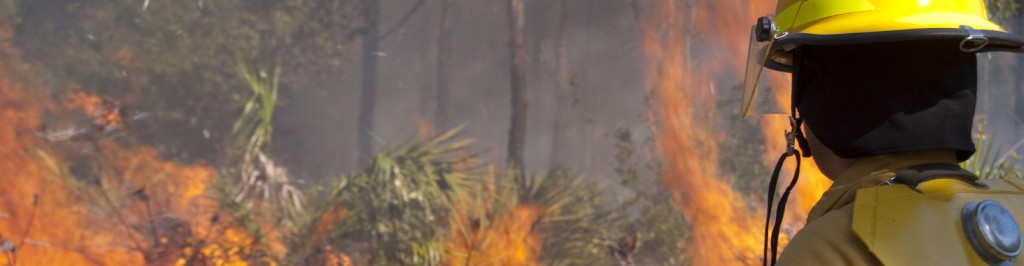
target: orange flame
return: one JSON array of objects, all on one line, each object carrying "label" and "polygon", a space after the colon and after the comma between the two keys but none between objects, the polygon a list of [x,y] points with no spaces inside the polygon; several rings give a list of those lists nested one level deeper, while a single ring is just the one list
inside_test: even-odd
[{"label": "orange flame", "polygon": [[65,106],[72,108],[80,108],[84,111],[86,115],[93,119],[94,124],[106,130],[119,129],[124,129],[124,119],[121,112],[121,106],[114,101],[93,95],[89,95],[82,92],[76,92],[68,95],[65,99]]},{"label": "orange flame", "polygon": [[734,191],[728,183],[720,179],[715,158],[719,157],[717,145],[720,136],[711,132],[711,118],[705,110],[711,110],[712,106],[707,105],[708,100],[713,99],[710,79],[691,74],[699,72],[684,52],[688,47],[682,16],[676,13],[678,7],[673,0],[660,0],[652,8],[652,14],[644,29],[644,44],[646,56],[650,63],[647,81],[659,101],[656,108],[660,124],[657,146],[664,156],[663,181],[671,192],[677,205],[692,224],[693,243],[686,248],[693,265],[718,265],[753,264],[759,261],[761,242],[760,229],[756,221],[756,213],[752,213],[745,205],[746,200]]},{"label": "orange flame", "polygon": [[[831,185],[832,181],[823,175],[812,158],[801,158],[800,178],[788,203],[788,214],[785,218],[786,226],[798,231],[802,227],[809,211]],[[788,118],[780,116],[767,116],[762,118],[763,129],[766,137],[765,144],[767,148],[765,156],[766,160],[776,160],[778,155],[782,153],[787,145],[783,134],[790,129]],[[780,178],[780,184],[787,184],[792,177],[793,165],[789,164]],[[789,98],[785,97],[784,103],[788,106]],[[789,80],[784,80],[783,84],[788,86]]]},{"label": "orange flame", "polygon": [[[215,170],[203,164],[183,165],[161,159],[156,150],[145,147],[126,147],[112,141],[92,141],[90,146],[77,141],[51,142],[32,134],[40,127],[43,113],[82,111],[104,130],[125,128],[118,104],[113,101],[79,92],[67,95],[62,109],[48,102],[40,81],[34,78],[32,69],[17,58],[17,54],[6,42],[10,38],[0,38],[0,126],[0,173],[5,174],[0,181],[0,265],[180,265],[189,264],[212,265],[239,265],[247,263],[244,257],[255,252],[254,237],[231,222],[229,217],[220,217],[218,202],[205,195],[206,191],[215,181]],[[0,33],[9,32],[0,26]]]},{"label": "orange flame", "polygon": [[425,139],[429,136],[434,135],[436,131],[435,127],[425,118],[421,116],[417,115],[415,118],[417,127],[417,137],[420,139]]},{"label": "orange flame", "polygon": [[[717,170],[718,143],[721,136],[712,132],[714,92],[713,77],[725,75],[742,76],[750,27],[757,17],[769,14],[774,6],[766,1],[721,0],[696,2],[684,7],[673,0],[659,0],[652,4],[650,16],[644,25],[644,46],[649,65],[647,69],[648,86],[658,101],[654,111],[658,118],[658,147],[664,156],[663,181],[672,192],[677,205],[692,224],[694,237],[687,248],[694,265],[760,264],[764,214],[750,209],[745,203],[749,201],[732,189]],[[785,225],[795,231],[801,227],[806,214],[828,186],[828,181],[817,170],[812,160],[804,160],[803,177],[790,205]],[[767,117],[762,120],[768,148],[766,162],[773,162],[786,146],[781,134],[790,128],[786,117]],[[789,80],[775,75],[769,81],[775,86],[789,87]],[[776,95],[784,103],[789,105],[785,95]],[[684,9],[693,13],[679,14]],[[689,51],[700,49],[700,53]]]},{"label": "orange flame", "polygon": [[[502,211],[503,202],[493,182],[488,182],[479,195],[463,195],[455,203],[456,207],[449,222],[452,233],[448,240],[445,264],[453,266],[472,265],[540,265],[539,260],[543,239],[536,231],[535,227],[541,220],[546,208],[532,204],[520,203]],[[474,211],[483,211],[483,213],[471,213]]]},{"label": "orange flame", "polygon": [[[468,228],[458,228],[458,230],[469,230],[468,235],[452,237],[449,244],[448,265],[538,265],[542,241],[541,237],[535,232],[534,227],[543,211],[540,207],[526,204],[521,204],[516,206],[507,213],[486,227]],[[463,221],[463,224],[473,224],[473,221]]]}]

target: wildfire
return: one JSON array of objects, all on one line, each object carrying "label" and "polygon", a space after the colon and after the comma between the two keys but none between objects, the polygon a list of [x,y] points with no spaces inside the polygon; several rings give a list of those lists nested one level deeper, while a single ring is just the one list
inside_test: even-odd
[{"label": "wildfire", "polygon": [[[750,200],[735,192],[717,170],[718,146],[720,135],[713,133],[713,121],[715,96],[713,78],[724,76],[742,76],[751,22],[758,17],[771,13],[774,7],[769,1],[720,0],[704,1],[683,5],[674,0],[658,0],[652,4],[648,18],[644,25],[644,48],[648,61],[647,76],[648,86],[658,101],[654,111],[658,118],[657,144],[664,157],[663,181],[672,192],[677,205],[692,224],[694,237],[686,247],[694,265],[760,264],[764,213],[750,209],[747,204]],[[787,213],[785,228],[794,232],[801,227],[808,211],[829,185],[829,181],[820,174],[812,160],[804,159],[801,179]],[[764,161],[772,163],[786,146],[781,134],[789,129],[788,119],[781,116],[762,118],[767,150]],[[776,74],[770,80],[773,86],[789,88],[789,80]],[[788,105],[788,95],[779,94],[780,103]],[[786,182],[793,170],[789,164],[788,174],[783,174]]]},{"label": "wildfire", "polygon": [[[146,147],[128,147],[106,139],[60,138],[48,135],[41,136],[37,130],[44,127],[46,114],[77,111],[90,119],[91,124],[83,125],[89,131],[105,132],[126,129],[120,105],[112,100],[79,92],[65,95],[63,105],[52,104],[30,65],[22,63],[9,45],[3,42],[0,46],[0,127],[0,220],[0,265],[236,265],[245,264],[245,255],[257,252],[254,238],[246,231],[232,224],[229,215],[220,215],[218,202],[205,194],[215,180],[215,170],[203,164],[184,165],[161,159],[156,150]],[[0,36],[0,41],[10,40],[9,36]],[[0,29],[0,33],[9,34],[9,29]]]},{"label": "wildfire", "polygon": [[[540,265],[539,260],[543,240],[535,228],[542,218],[547,208],[533,204],[521,203],[506,207],[494,182],[488,182],[480,195],[466,195],[457,200],[456,208],[449,222],[452,235],[448,238],[446,264],[452,266],[475,265]],[[483,213],[473,213],[473,211],[483,211]]]},{"label": "wildfire", "polygon": [[692,256],[691,265],[718,265],[753,264],[759,261],[761,238],[755,212],[751,213],[745,206],[746,199],[735,192],[728,183],[719,178],[716,161],[718,154],[717,144],[720,136],[711,132],[712,122],[704,110],[713,110],[706,103],[713,98],[710,79],[698,75],[697,69],[685,53],[688,44],[685,40],[687,32],[674,0],[662,0],[655,3],[644,31],[644,45],[646,55],[651,65],[648,69],[648,86],[652,88],[659,102],[656,108],[660,124],[657,146],[666,158],[662,180],[672,193],[677,205],[692,224],[693,243],[687,246],[687,252]]},{"label": "wildfire", "polygon": [[485,228],[458,228],[464,230],[470,230],[469,234],[464,237],[452,237],[452,249],[449,253],[449,265],[539,265],[538,261],[542,239],[534,230],[534,226],[540,217],[542,211],[538,206],[528,205],[518,205]]}]

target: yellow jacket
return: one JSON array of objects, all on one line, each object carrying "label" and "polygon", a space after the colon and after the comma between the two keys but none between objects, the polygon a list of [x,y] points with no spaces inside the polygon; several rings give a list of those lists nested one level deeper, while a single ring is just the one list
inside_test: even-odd
[{"label": "yellow jacket", "polygon": [[[960,212],[967,202],[995,198],[1009,210],[1017,220],[1018,225],[1024,229],[1024,181],[1019,180],[986,180],[989,189],[979,189],[968,183],[950,179],[933,180],[920,184],[917,191],[905,185],[879,186],[894,176],[896,171],[912,166],[933,163],[956,164],[954,153],[942,151],[925,151],[877,156],[858,160],[835,181],[809,213],[806,226],[796,234],[779,258],[777,265],[986,265],[975,252],[965,238],[960,221]],[[1024,265],[1024,260],[1018,259],[1016,265]]]}]

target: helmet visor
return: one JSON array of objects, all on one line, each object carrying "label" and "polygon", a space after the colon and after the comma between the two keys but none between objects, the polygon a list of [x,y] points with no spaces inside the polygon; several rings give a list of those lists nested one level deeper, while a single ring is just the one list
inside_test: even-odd
[{"label": "helmet visor", "polygon": [[757,39],[756,25],[751,30],[750,42],[749,42],[744,82],[743,103],[740,112],[742,118],[755,114],[787,114],[786,109],[782,107],[779,91],[784,89],[774,85],[769,81],[781,80],[785,78],[783,74],[771,71],[765,71],[764,65],[768,57],[775,39],[770,37],[768,41],[758,42]]}]

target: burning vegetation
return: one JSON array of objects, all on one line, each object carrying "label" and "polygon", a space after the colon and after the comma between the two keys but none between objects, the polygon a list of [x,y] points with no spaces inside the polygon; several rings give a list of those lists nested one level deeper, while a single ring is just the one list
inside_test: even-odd
[{"label": "burning vegetation", "polygon": [[[96,46],[114,65],[131,70],[120,72],[130,93],[123,97],[102,96],[103,90],[71,82],[59,87],[39,76],[39,66],[30,64],[10,42],[15,39],[11,27],[0,27],[0,126],[0,233],[0,265],[635,265],[753,265],[761,261],[762,218],[760,190],[741,186],[756,178],[768,178],[756,170],[777,153],[787,121],[737,122],[749,128],[742,137],[731,136],[722,117],[732,118],[720,105],[725,96],[716,95],[714,80],[740,70],[748,25],[719,24],[707,15],[744,10],[743,17],[757,17],[771,9],[766,3],[747,8],[745,1],[691,1],[657,0],[637,11],[646,75],[649,122],[656,134],[653,140],[637,139],[629,129],[613,130],[614,172],[601,174],[605,183],[590,182],[571,169],[559,168],[541,174],[502,168],[498,162],[490,162],[459,127],[448,130],[417,115],[418,136],[366,159],[357,172],[312,180],[288,170],[273,144],[275,113],[283,83],[294,82],[283,72],[303,64],[284,60],[316,49],[291,53],[281,47],[264,47],[251,43],[283,44],[258,38],[230,52],[232,61],[184,66],[178,61],[158,63],[181,53],[149,54],[143,49]],[[159,123],[137,105],[173,92],[164,89],[145,97],[138,85],[170,79],[175,86],[230,85],[248,90],[229,97],[200,97],[187,108],[235,106],[234,123],[194,121],[190,124],[227,124],[223,141],[202,130],[219,154],[212,161],[186,160],[165,153],[175,145],[147,144],[132,137],[141,123]],[[790,235],[800,228],[803,216],[828,184],[809,166],[815,177],[803,179],[785,228]],[[259,17],[274,17],[290,41],[320,28],[290,25],[304,17],[283,12],[270,14],[224,13],[229,26],[260,22]],[[99,11],[88,14],[90,30],[125,30],[114,26],[115,16]],[[315,14],[348,1],[295,2],[288,10]],[[713,53],[727,59],[708,60],[691,51],[715,42],[729,43]],[[137,22],[141,28],[174,21],[174,13],[157,13]],[[742,144],[760,147],[742,155],[727,149],[729,138],[758,141]],[[229,75],[209,77],[190,68],[226,70]],[[203,15],[194,22],[233,34],[232,27],[218,28]],[[200,1],[188,6],[208,13],[219,10]],[[743,159],[755,161],[746,169],[723,166]],[[245,32],[217,37],[228,39],[266,35]],[[206,53],[192,42],[174,48]],[[711,43],[695,44],[697,37],[708,38]],[[179,81],[177,74],[196,78]],[[313,39],[310,44],[327,43],[322,39]],[[153,8],[170,8],[154,2]],[[775,86],[787,86],[780,78]]]},{"label": "burning vegetation", "polygon": [[[694,235],[685,249],[694,265],[751,265],[760,263],[763,258],[762,245],[762,223],[765,214],[758,196],[740,194],[729,181],[728,175],[735,173],[719,171],[720,148],[725,138],[715,104],[715,78],[730,73],[742,73],[745,61],[743,57],[747,35],[747,21],[720,19],[724,17],[755,17],[770,13],[775,6],[770,2],[720,1],[699,1],[684,3],[671,0],[660,0],[655,2],[644,24],[644,50],[648,60],[647,75],[648,88],[657,102],[652,111],[656,126],[658,150],[664,155],[663,181],[673,196],[673,200],[692,225]],[[782,241],[783,246],[789,237],[802,227],[807,213],[831,182],[818,172],[812,160],[800,158],[806,166],[801,173],[804,177],[797,188],[797,195],[789,203],[792,214],[786,217]],[[763,161],[771,161],[786,148],[782,134],[790,128],[784,116],[767,116],[762,118],[764,147]],[[789,80],[779,75],[771,75],[771,86],[789,88]],[[782,106],[788,106],[788,94],[779,94],[777,102]],[[711,41],[696,42],[697,36],[715,36]],[[685,10],[701,10],[690,14],[681,14]],[[786,169],[791,177],[792,164]],[[726,45],[714,47],[716,41]],[[700,48],[708,53],[695,53]]]},{"label": "burning vegetation", "polygon": [[[0,67],[0,123],[7,125],[0,130],[0,172],[5,173],[0,190],[0,240],[3,244],[0,259],[1,265],[111,265],[236,264],[248,261],[247,256],[260,251],[249,248],[256,238],[243,230],[208,192],[216,182],[216,170],[205,164],[182,165],[161,158],[154,149],[146,147],[127,147],[109,138],[112,133],[126,129],[124,111],[117,102],[81,92],[69,92],[62,104],[47,102],[48,97],[32,74],[32,67],[19,61],[15,51],[5,50],[3,63]],[[67,122],[58,129],[48,129],[47,123]],[[66,117],[84,117],[77,120]]]}]

